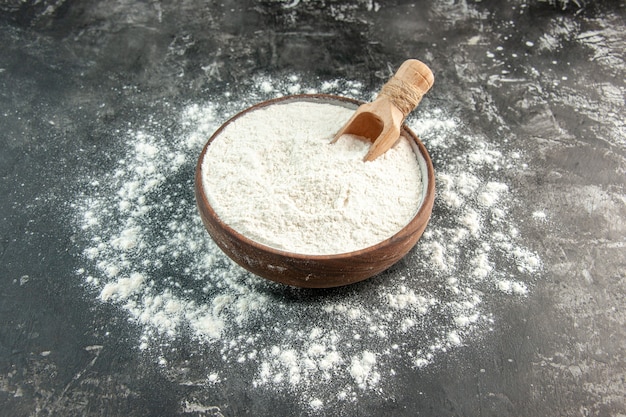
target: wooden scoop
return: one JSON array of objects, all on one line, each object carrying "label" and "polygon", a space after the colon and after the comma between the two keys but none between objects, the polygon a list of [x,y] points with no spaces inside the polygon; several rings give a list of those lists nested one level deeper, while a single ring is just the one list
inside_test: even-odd
[{"label": "wooden scoop", "polygon": [[360,106],[342,129],[337,133],[332,141],[334,143],[342,134],[351,134],[367,138],[374,141],[364,159],[370,162],[387,151],[398,141],[402,124],[406,116],[417,107],[422,97],[432,87],[434,80],[433,74],[426,64],[414,59],[409,59],[402,64],[395,74],[381,89],[375,100]]}]

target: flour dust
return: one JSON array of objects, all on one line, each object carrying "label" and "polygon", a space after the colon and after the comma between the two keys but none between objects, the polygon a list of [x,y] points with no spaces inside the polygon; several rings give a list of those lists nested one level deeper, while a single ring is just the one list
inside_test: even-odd
[{"label": "flour dust", "polygon": [[408,122],[430,151],[435,164],[437,193],[432,219],[419,244],[397,266],[375,278],[350,287],[315,294],[281,286],[249,274],[229,260],[209,238],[197,213],[193,192],[194,168],[202,146],[216,129],[231,115],[261,100],[294,93],[328,93],[370,100],[372,95],[358,83],[336,80],[309,85],[294,75],[285,81],[259,77],[255,89],[243,97],[217,97],[206,103],[188,106],[180,116],[181,133],[173,137],[157,124],[149,129],[130,129],[117,135],[124,157],[111,172],[89,179],[83,192],[75,198],[76,226],[87,245],[82,252],[82,266],[78,272],[100,303],[112,303],[143,332],[136,346],[168,372],[175,374],[175,354],[167,350],[183,339],[187,350],[213,358],[200,369],[202,385],[220,384],[237,372],[256,389],[296,398],[313,412],[334,403],[355,401],[361,394],[385,396],[399,369],[423,370],[436,364],[440,356],[472,343],[491,329],[494,318],[486,299],[525,297],[542,262],[528,247],[511,215],[513,190],[506,180],[508,174],[526,170],[523,153],[502,150],[490,138],[469,133],[458,119],[431,105],[422,106]]}]

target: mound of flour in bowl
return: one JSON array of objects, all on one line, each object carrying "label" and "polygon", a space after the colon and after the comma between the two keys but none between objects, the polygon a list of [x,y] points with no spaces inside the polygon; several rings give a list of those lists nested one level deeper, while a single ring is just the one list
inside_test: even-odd
[{"label": "mound of flour in bowl", "polygon": [[224,222],[248,238],[271,247],[297,253],[320,255],[343,253],[366,248],[387,239],[407,225],[416,214],[422,199],[423,184],[420,166],[410,143],[404,136],[396,146],[374,161],[362,161],[372,143],[352,135],[344,135],[331,145],[333,136],[355,111],[335,104],[304,101],[293,101],[268,106],[245,113],[226,126],[210,144],[202,162],[202,183],[212,208]]}]

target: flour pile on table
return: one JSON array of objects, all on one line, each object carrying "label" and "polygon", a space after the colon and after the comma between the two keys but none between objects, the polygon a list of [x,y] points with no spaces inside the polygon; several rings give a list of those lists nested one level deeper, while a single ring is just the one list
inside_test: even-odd
[{"label": "flour pile on table", "polygon": [[219,384],[226,373],[240,375],[259,389],[285,393],[294,392],[314,410],[339,400],[352,401],[363,391],[383,395],[400,368],[422,368],[436,363],[438,356],[476,339],[489,330],[493,320],[486,298],[525,296],[541,260],[524,245],[519,231],[510,217],[512,198],[506,174],[525,169],[522,154],[501,150],[486,137],[465,132],[460,122],[440,109],[424,107],[409,124],[429,149],[437,172],[437,195],[432,220],[417,247],[392,270],[361,284],[318,294],[280,286],[247,273],[222,254],[203,228],[194,203],[193,178],[195,164],[203,144],[228,117],[256,102],[284,94],[320,92],[369,99],[357,82],[333,81],[305,87],[296,75],[283,84],[268,78],[256,80],[257,89],[246,94],[245,103],[223,97],[184,109],[180,121],[183,132],[173,137],[156,123],[144,130],[131,129],[118,135],[124,155],[113,172],[94,176],[76,200],[77,227],[87,243],[80,273],[101,302],[113,303],[143,331],[137,346],[166,368],[176,366],[176,354],[168,350],[184,339],[188,350],[203,353],[205,368],[197,369],[206,384]]}]

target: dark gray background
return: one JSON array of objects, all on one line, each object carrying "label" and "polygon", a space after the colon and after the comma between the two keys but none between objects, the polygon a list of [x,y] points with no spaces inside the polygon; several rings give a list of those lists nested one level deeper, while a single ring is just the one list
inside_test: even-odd
[{"label": "dark gray background", "polygon": [[[381,2],[379,11],[368,10],[366,1],[162,1],[4,1],[0,3],[0,402],[1,415],[296,415],[306,413],[295,400],[263,397],[236,383],[193,393],[134,351],[136,335],[116,306],[97,303],[93,297],[86,297],[74,272],[79,254],[69,222],[71,197],[77,192],[75,178],[112,163],[115,137],[106,133],[150,115],[177,122],[171,111],[220,92],[242,92],[255,74],[285,75],[296,73],[304,80],[341,78],[362,81],[373,92],[406,57],[427,57],[438,81],[428,100],[458,113],[470,127],[489,133],[504,128],[527,141],[533,175],[516,179],[520,205],[543,208],[552,215],[547,225],[525,224],[521,228],[544,263],[544,273],[526,300],[496,306],[497,324],[490,336],[441,359],[429,372],[400,371],[397,395],[387,399],[363,398],[340,414],[369,415],[617,416],[626,414],[626,319],[625,180],[626,158],[625,91],[626,9],[624,1],[587,2],[497,1]],[[512,79],[533,69],[540,73],[539,82],[497,82],[493,60],[485,53],[500,45],[522,58],[521,64],[502,59]],[[525,46],[525,39],[538,39],[550,29],[560,46],[551,50]],[[218,407],[211,411],[182,413],[181,403],[190,397]],[[84,346],[106,345],[97,359]],[[346,18],[338,19],[330,8],[346,6]],[[479,44],[469,49],[466,41],[480,33]],[[480,116],[497,108],[498,121]],[[45,357],[37,354],[43,350],[55,352]],[[584,194],[590,187],[598,193]]]}]

